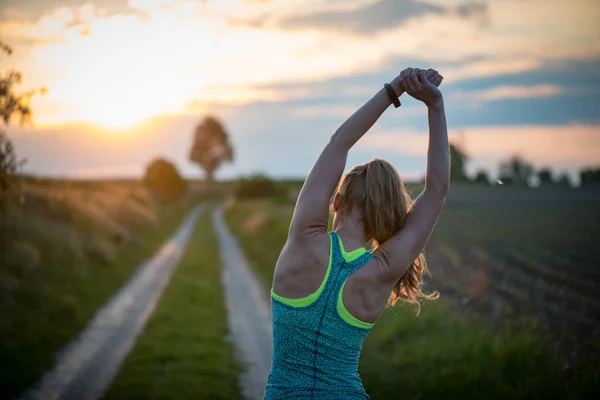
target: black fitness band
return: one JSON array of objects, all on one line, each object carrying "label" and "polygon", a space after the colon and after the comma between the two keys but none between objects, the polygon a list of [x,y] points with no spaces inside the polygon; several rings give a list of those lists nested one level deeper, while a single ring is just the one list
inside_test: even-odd
[{"label": "black fitness band", "polygon": [[393,88],[389,83],[385,83],[384,86],[391,100],[395,107],[396,108],[400,107],[401,105],[398,94],[397,94]]}]

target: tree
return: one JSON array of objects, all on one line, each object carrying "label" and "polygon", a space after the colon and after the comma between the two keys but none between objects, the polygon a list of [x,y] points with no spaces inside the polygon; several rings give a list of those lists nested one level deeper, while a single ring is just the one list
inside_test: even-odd
[{"label": "tree", "polygon": [[585,168],[580,171],[580,182],[582,186],[586,185],[590,185],[592,184],[596,185],[600,184],[600,168]]},{"label": "tree", "polygon": [[[22,73],[14,70],[9,70],[8,72],[0,74],[0,117],[7,126],[13,117],[20,117],[21,123],[29,121],[32,115],[32,111],[29,104],[32,96],[39,92],[42,94],[46,93],[47,89],[43,88],[33,90],[21,93],[16,93],[15,86],[21,83],[22,79]],[[12,49],[1,41],[0,44],[0,52],[5,52],[9,57],[12,53]]]},{"label": "tree", "polygon": [[451,162],[450,179],[452,181],[467,181],[468,179],[465,172],[465,167],[468,157],[464,151],[456,144],[450,144],[450,164]]},{"label": "tree", "polygon": [[540,185],[544,185],[553,184],[554,180],[552,175],[552,171],[548,168],[544,168],[540,170],[539,170],[537,174],[538,176]]},{"label": "tree", "polygon": [[488,174],[487,172],[483,170],[479,170],[476,175],[474,182],[479,183],[483,183],[488,184],[490,183]]},{"label": "tree", "polygon": [[[9,196],[15,188],[15,177],[24,160],[19,160],[16,154],[13,143],[0,127],[0,254],[6,255],[13,237],[15,225],[8,216]],[[14,87],[21,82],[22,74],[17,71],[11,70],[5,73],[0,72],[0,117],[5,127],[12,121],[13,117],[19,118],[21,124],[30,120],[32,113],[29,103],[31,98],[38,90],[22,93],[18,93]],[[4,53],[9,57],[12,53],[12,48],[0,41],[0,56]],[[40,89],[40,93],[45,93],[46,89]]]},{"label": "tree", "polygon": [[571,179],[567,173],[564,172],[560,174],[556,180],[556,184],[558,185],[571,187],[572,185]]},{"label": "tree", "polygon": [[505,183],[510,183],[528,185],[530,179],[534,173],[534,166],[527,162],[519,155],[513,155],[506,161],[500,164],[499,179]]},{"label": "tree", "polygon": [[187,182],[182,178],[174,164],[162,158],[157,158],[150,162],[146,169],[146,173],[143,179],[143,184],[158,195],[164,202],[172,202],[180,199],[185,193],[187,189]]},{"label": "tree", "polygon": [[233,149],[228,137],[228,135],[223,126],[215,117],[207,116],[196,128],[194,134],[194,142],[191,149],[189,159],[200,166],[205,171],[207,183],[213,182],[214,172],[220,167],[223,162],[227,161],[231,162],[233,159]]},{"label": "tree", "polygon": [[18,160],[17,156],[14,150],[14,146],[12,142],[4,132],[0,130],[0,213],[4,211],[7,205],[9,191],[12,189],[15,177],[19,167],[23,164],[24,160]]},{"label": "tree", "polygon": [[[38,92],[45,93],[46,89],[44,88],[22,93],[17,93],[15,86],[21,83],[22,78],[22,74],[17,71],[11,70],[5,73],[0,73],[0,117],[6,127],[12,121],[13,117],[19,118],[21,124],[29,121],[32,115],[32,111],[29,105],[32,96]],[[13,143],[3,130],[0,129],[0,210],[6,206],[8,192],[12,189],[14,178],[19,168],[25,161],[19,160],[15,152]],[[11,55],[13,51],[10,47],[2,42],[0,42],[0,53],[6,53],[7,57]]]}]

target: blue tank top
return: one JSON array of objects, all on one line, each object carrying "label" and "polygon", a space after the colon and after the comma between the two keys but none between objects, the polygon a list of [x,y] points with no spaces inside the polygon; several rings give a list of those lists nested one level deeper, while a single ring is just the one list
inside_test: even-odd
[{"label": "blue tank top", "polygon": [[304,299],[286,299],[272,292],[273,350],[272,364],[265,392],[265,399],[312,399],[370,399],[365,391],[358,373],[358,362],[363,342],[373,325],[357,319],[347,311],[342,301],[342,291],[345,283],[350,274],[371,260],[373,255],[361,247],[349,253],[345,251],[338,235],[334,232],[330,232],[330,257],[327,271],[320,288],[314,293]]}]

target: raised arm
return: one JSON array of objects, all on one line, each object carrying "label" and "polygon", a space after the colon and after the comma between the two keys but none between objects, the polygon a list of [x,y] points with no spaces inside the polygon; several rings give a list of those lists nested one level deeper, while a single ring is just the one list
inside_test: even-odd
[{"label": "raised arm", "polygon": [[401,84],[411,96],[424,102],[428,109],[429,135],[429,143],[427,155],[427,166],[424,190],[417,198],[407,216],[403,228],[397,233],[382,244],[379,250],[385,261],[385,269],[384,274],[393,284],[402,276],[423,250],[433,230],[444,204],[449,184],[450,168],[449,147],[443,97],[439,89],[426,80],[423,71],[413,71],[401,74]]},{"label": "raised arm", "polygon": [[[351,116],[339,127],[323,150],[308,176],[299,195],[290,227],[289,237],[296,237],[309,236],[315,233],[327,231],[330,200],[345,168],[348,151],[373,125],[391,104],[391,99],[383,87],[366,103]],[[389,83],[399,96],[405,91],[401,84],[400,75]],[[431,69],[426,72],[426,77],[433,77],[437,75],[437,71]]]},{"label": "raised arm", "polygon": [[[325,147],[311,170],[300,192],[290,227],[289,237],[311,235],[316,232],[327,231],[330,199],[343,173],[347,158],[347,154],[351,147],[369,130],[382,114],[392,103],[386,91],[383,87],[368,101],[345,121],[330,138],[329,142]],[[390,83],[399,96],[405,91],[401,88],[399,76]]]}]

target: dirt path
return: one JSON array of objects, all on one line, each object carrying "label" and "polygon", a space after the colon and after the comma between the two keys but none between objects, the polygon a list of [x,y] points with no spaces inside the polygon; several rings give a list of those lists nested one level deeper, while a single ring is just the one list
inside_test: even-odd
[{"label": "dirt path", "polygon": [[240,377],[240,383],[244,397],[249,400],[263,399],[266,382],[271,364],[272,346],[272,334],[270,308],[268,293],[257,278],[249,265],[237,243],[236,238],[231,234],[224,221],[223,214],[223,207],[218,207],[213,214],[213,222],[220,244],[220,255],[222,263],[222,276],[228,312],[228,321],[231,334],[230,338],[235,347],[237,357],[244,366],[244,371]]},{"label": "dirt path", "polygon": [[189,214],[175,235],[150,259],[140,265],[132,277],[96,314],[83,331],[63,348],[57,356],[55,366],[45,374],[39,382],[20,398],[24,400],[35,399],[51,400],[56,399],[96,400],[102,396],[118,372],[122,362],[134,344],[137,336],[142,330],[153,311],[172,272],[180,260],[192,234],[198,218],[205,209],[201,204]]}]

